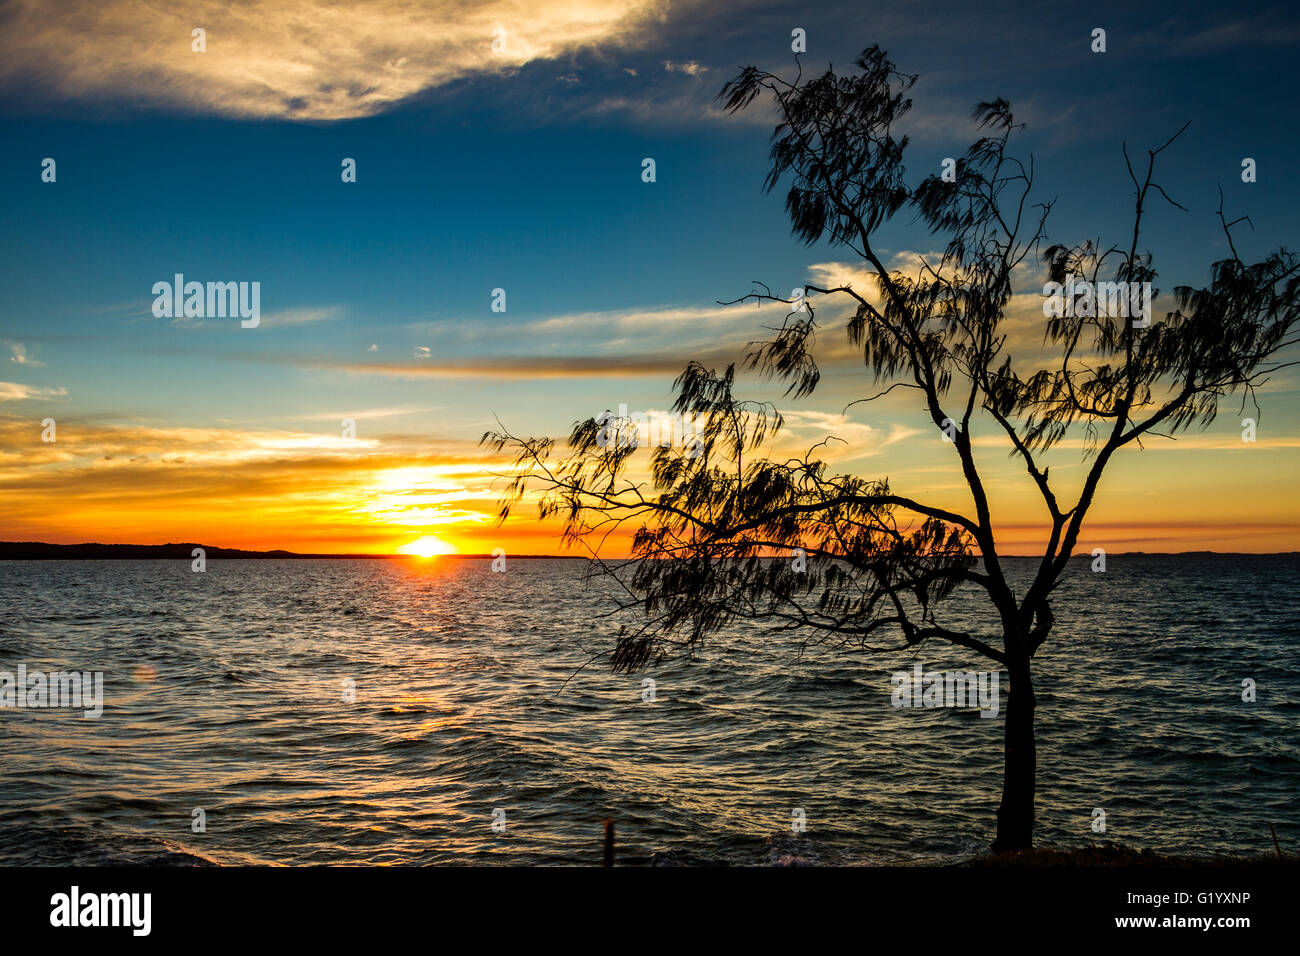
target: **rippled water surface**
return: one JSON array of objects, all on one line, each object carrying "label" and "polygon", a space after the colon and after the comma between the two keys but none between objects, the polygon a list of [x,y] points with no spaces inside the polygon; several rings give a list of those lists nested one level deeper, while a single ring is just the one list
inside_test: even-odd
[{"label": "rippled water surface", "polygon": [[[920,660],[928,670],[985,669],[977,655],[938,645],[880,656],[849,648],[800,647],[788,636],[747,627],[722,636],[696,658],[627,678],[584,663],[610,645],[609,591],[583,582],[583,561],[512,560],[505,574],[492,574],[488,560],[211,561],[204,575],[171,561],[0,562],[0,668],[103,670],[105,709],[99,720],[72,711],[0,710],[0,863],[597,863],[603,817],[616,819],[620,862],[765,864],[794,860],[816,863],[937,862],[980,853],[992,837],[1000,784],[1002,723],[969,710],[893,708],[890,675]],[[1073,845],[1103,840],[1191,853],[1268,851],[1271,820],[1285,846],[1300,847],[1300,697],[1295,556],[1112,556],[1103,575],[1076,560],[1057,599],[1057,629],[1038,657],[1039,844]],[[979,603],[960,595],[954,609],[972,625]],[[1092,810],[1106,810],[1107,835],[1091,833]],[[1258,682],[1257,703],[1240,699],[1245,678]],[[642,702],[643,675],[656,681],[655,702]],[[195,808],[206,812],[207,832],[191,832]],[[791,832],[796,807],[806,814],[807,833]],[[496,808],[505,810],[505,833],[491,828]],[[1033,565],[1013,559],[1015,576],[1023,581]],[[355,681],[356,702],[343,701],[348,679]]]}]

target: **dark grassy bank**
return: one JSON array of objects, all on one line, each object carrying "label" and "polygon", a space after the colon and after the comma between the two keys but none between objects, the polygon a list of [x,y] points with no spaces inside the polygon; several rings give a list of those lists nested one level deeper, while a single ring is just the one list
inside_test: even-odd
[{"label": "dark grassy bank", "polygon": [[1265,854],[1204,856],[1163,854],[1147,849],[1140,850],[1116,844],[1105,844],[1072,849],[1039,848],[981,857],[959,865],[973,867],[1076,867],[1085,868],[1108,867],[1128,868],[1197,867],[1227,868],[1236,867],[1294,867],[1300,864],[1300,854]]}]

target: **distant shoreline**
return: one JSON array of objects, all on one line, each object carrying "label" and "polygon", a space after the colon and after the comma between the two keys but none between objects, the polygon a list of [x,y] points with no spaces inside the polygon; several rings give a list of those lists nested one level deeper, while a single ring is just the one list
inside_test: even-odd
[{"label": "distant shoreline", "polygon": [[[405,554],[354,553],[300,553],[283,550],[261,551],[225,548],[195,543],[173,543],[154,545],[84,543],[80,544],[54,544],[39,542],[0,542],[0,561],[43,560],[191,560],[193,549],[202,548],[207,559],[260,559],[305,560],[377,559],[428,560],[417,556]],[[1172,557],[1209,556],[1216,557],[1276,557],[1300,554],[1296,551],[1270,552],[1222,552],[1198,550],[1182,552],[1111,552],[1116,556]],[[565,554],[509,554],[510,559],[591,560],[588,556]],[[438,554],[437,559],[492,559],[494,554]],[[1038,555],[1002,555],[1011,558],[1034,558]],[[1080,560],[1092,560],[1087,552],[1073,557]],[[607,560],[626,560],[626,557],[611,557]]]},{"label": "distant shoreline", "polygon": [[[195,543],[171,543],[159,545],[107,544],[92,543],[65,545],[34,542],[0,542],[0,561],[29,560],[137,560],[142,559],[191,560],[195,548],[202,548],[207,559],[278,559],[285,560],[380,559],[427,560],[416,555],[368,553],[300,553],[283,550],[260,551],[225,548]],[[560,559],[587,560],[580,555],[511,554],[510,559]],[[436,555],[440,558],[494,558],[492,554],[467,554]]]}]

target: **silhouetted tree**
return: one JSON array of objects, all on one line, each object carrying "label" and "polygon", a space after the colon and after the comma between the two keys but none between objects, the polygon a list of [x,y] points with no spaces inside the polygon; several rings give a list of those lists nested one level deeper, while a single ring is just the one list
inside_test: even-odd
[{"label": "silhouetted tree", "polygon": [[[483,443],[513,455],[517,466],[501,504],[501,520],[529,489],[537,489],[542,517],[561,516],[567,543],[600,541],[631,522],[631,559],[606,566],[644,615],[621,630],[612,649],[612,667],[626,672],[699,647],[708,635],[747,619],[878,650],[910,648],[935,639],[974,650],[1005,668],[1011,683],[1005,710],[1004,778],[994,850],[1031,846],[1035,798],[1035,698],[1030,663],[1054,627],[1052,599],[1113,454],[1145,436],[1169,435],[1211,422],[1221,397],[1240,393],[1243,403],[1274,369],[1297,318],[1297,257],[1283,249],[1250,266],[1239,258],[1220,200],[1219,216],[1232,256],[1213,264],[1206,288],[1176,288],[1174,310],[1145,327],[1101,307],[1069,309],[1046,321],[1045,340],[1059,349],[1060,362],[1023,374],[1014,367],[1003,325],[1015,269],[1037,254],[1055,282],[1113,280],[1138,285],[1157,278],[1150,254],[1140,250],[1140,229],[1149,197],[1165,193],[1153,178],[1156,158],[1173,140],[1147,153],[1144,176],[1128,164],[1136,193],[1132,233],[1122,247],[1046,245],[1049,203],[1030,204],[1034,170],[1006,152],[1017,126],[1004,99],[978,104],[973,114],[984,134],[956,164],[949,182],[939,173],[911,187],[903,176],[907,138],[891,131],[908,109],[913,76],[903,74],[874,46],[857,59],[855,72],[789,80],[748,66],[718,97],[734,113],[764,97],[779,110],[765,190],[787,181],[786,208],[798,238],[848,248],[864,262],[877,291],[804,286],[805,295],[847,297],[855,309],[846,331],[870,371],[872,399],[898,388],[914,390],[930,421],[948,437],[971,500],[958,512],[895,491],[887,480],[829,473],[815,446],[801,459],[773,460],[763,454],[783,420],[774,405],[735,398],[734,365],[719,374],[693,361],[677,379],[675,410],[703,421],[699,443],[653,450],[650,481],[632,481],[627,468],[636,447],[621,423],[590,419],[574,426],[566,455],[559,457],[552,441],[489,431]],[[1007,581],[972,437],[980,424],[1006,436],[1050,518],[1050,533],[1032,583],[1020,594]],[[813,300],[783,299],[763,287],[739,300],[786,302],[793,307],[775,338],[752,346],[746,366],[787,383],[786,395],[809,396],[818,387]],[[938,262],[923,260],[915,276],[887,269],[872,241],[880,225],[909,209],[947,243]],[[1039,459],[1071,431],[1086,435],[1086,473],[1076,502],[1059,500]],[[944,621],[943,602],[960,584],[985,593],[998,624],[989,634],[971,633]],[[807,553],[806,571],[793,574],[788,556],[796,548]]]}]

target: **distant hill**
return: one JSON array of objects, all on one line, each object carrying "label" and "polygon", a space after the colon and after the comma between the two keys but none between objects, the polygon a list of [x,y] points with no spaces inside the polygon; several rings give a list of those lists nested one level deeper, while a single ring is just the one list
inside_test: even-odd
[{"label": "distant hill", "polygon": [[36,542],[0,542],[0,560],[150,559],[191,559],[194,548],[203,548],[207,558],[268,558],[283,559],[306,558],[376,558],[388,556],[365,554],[301,554],[283,550],[261,551],[222,548],[192,543],[171,543],[159,545],[110,544],[90,543],[65,545]]},{"label": "distant hill", "polygon": [[[207,559],[405,559],[412,556],[395,554],[341,553],[336,554],[298,553],[282,550],[260,551],[224,548],[194,543],[171,543],[160,545],[111,544],[90,543],[66,545],[37,542],[0,542],[0,560],[123,560],[156,559],[191,560],[194,548],[203,548]],[[443,558],[492,558],[491,554],[479,555],[465,554],[439,556]],[[548,555],[509,555],[511,559],[556,557]]]}]

